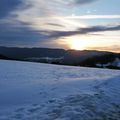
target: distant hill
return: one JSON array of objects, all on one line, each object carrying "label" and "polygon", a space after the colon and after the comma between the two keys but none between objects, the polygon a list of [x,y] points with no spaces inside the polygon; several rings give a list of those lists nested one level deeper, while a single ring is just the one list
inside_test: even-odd
[{"label": "distant hill", "polygon": [[79,63],[80,66],[93,67],[107,68],[116,69],[120,69],[120,54],[111,53],[111,54],[104,55],[100,56],[96,56],[94,57],[88,58],[85,60]]},{"label": "distant hill", "polygon": [[10,57],[10,58],[21,59],[34,57],[38,58],[43,57],[52,57],[54,58],[64,56],[65,52],[65,50],[63,49],[56,49],[42,48],[24,48],[10,47],[0,47],[0,54]]},{"label": "distant hill", "polygon": [[83,51],[75,50],[67,50],[66,57],[65,55],[64,62],[66,64],[76,64],[77,65],[81,62],[89,58],[94,58],[92,57],[107,55],[112,53],[110,52],[99,51],[91,50],[81,50]]},{"label": "distant hill", "polygon": [[9,59],[9,58],[5,56],[0,54],[0,59]]},{"label": "distant hill", "polygon": [[[38,58],[45,57],[56,58],[63,57],[67,60],[69,59],[73,60],[74,63],[74,60],[75,62],[77,57],[78,61],[89,57],[96,56],[100,56],[104,54],[109,54],[110,52],[93,51],[85,50],[81,51],[75,50],[70,50],[58,49],[42,48],[25,48],[9,47],[0,47],[0,54],[4,55],[8,57],[17,59],[32,58]],[[70,64],[72,62],[72,61],[71,60]]]},{"label": "distant hill", "polygon": [[[0,47],[0,54],[8,57],[4,59],[10,58],[16,60],[20,60],[36,62],[50,63],[55,64],[71,65],[78,66],[96,67],[104,67],[111,68],[116,68],[116,67],[113,66],[113,64],[116,60],[116,58],[119,63],[120,55],[119,53],[115,53],[104,51],[86,50],[81,51],[77,50],[69,50],[59,49],[41,48],[26,48],[8,47]],[[117,68],[118,68],[119,65],[117,65]],[[2,59],[2,56],[1,57]]]}]

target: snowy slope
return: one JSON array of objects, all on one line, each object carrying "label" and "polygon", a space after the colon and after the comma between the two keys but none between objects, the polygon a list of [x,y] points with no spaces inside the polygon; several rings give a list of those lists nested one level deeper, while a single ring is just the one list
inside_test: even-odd
[{"label": "snowy slope", "polygon": [[12,61],[8,61],[0,60],[0,120],[59,120],[95,120],[93,119],[102,120],[107,120],[108,118],[114,120],[120,120],[120,71],[114,70],[101,69],[76,67],[62,66],[53,65],[36,63],[32,63]]}]

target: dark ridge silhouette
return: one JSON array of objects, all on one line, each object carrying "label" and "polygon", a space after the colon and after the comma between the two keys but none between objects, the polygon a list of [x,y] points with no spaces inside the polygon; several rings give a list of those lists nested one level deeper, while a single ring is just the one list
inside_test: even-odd
[{"label": "dark ridge silhouette", "polygon": [[11,58],[20,59],[35,57],[37,58],[42,57],[51,57],[55,58],[59,57],[64,56],[65,52],[65,50],[63,49],[56,49],[42,48],[24,48],[10,47],[0,47],[0,54],[2,54]]},{"label": "dark ridge silhouette", "polygon": [[1,57],[0,59],[7,59],[18,60],[27,61],[36,62],[49,63],[53,64],[68,65],[80,66],[91,67],[99,67],[103,68],[104,67],[118,69],[118,68],[120,69],[118,66],[118,64],[116,64],[117,66],[113,65],[114,62],[116,62],[116,58],[118,63],[120,58],[120,53],[114,53],[105,51],[87,50],[79,51],[81,50],[69,50],[59,49],[41,48],[26,48],[8,47],[0,47],[0,51]]},{"label": "dark ridge silhouette", "polygon": [[7,59],[5,60],[9,59],[11,59],[5,56],[0,54],[0,59]]}]

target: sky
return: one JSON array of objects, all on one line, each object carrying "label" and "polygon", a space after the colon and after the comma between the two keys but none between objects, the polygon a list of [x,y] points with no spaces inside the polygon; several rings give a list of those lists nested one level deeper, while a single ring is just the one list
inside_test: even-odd
[{"label": "sky", "polygon": [[86,49],[91,50],[95,49],[96,50],[104,50],[116,52],[120,52],[120,0],[0,0],[0,46],[4,46],[27,47],[36,47],[55,48],[74,49],[81,50]]}]

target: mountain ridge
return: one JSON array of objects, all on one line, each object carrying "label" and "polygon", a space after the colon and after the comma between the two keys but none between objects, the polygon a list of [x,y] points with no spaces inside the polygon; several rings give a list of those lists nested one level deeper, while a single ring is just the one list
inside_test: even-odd
[{"label": "mountain ridge", "polygon": [[[10,58],[16,60],[28,61],[35,62],[40,62],[47,63],[69,65],[79,66],[92,67],[99,67],[96,65],[100,64],[106,64],[114,62],[117,58],[120,59],[120,53],[116,53],[107,51],[87,50],[77,50],[69,49],[69,50],[53,48],[28,48],[10,47],[5,47],[1,46],[0,49],[0,54],[7,57],[4,59]],[[102,66],[104,65],[100,65]]]}]

